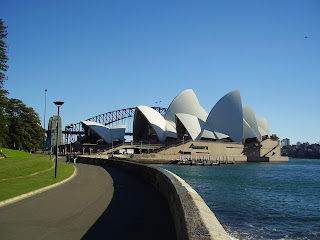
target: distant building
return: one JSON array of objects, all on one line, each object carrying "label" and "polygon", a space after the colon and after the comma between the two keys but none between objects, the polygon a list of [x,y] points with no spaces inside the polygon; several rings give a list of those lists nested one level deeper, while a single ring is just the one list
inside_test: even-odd
[{"label": "distant building", "polygon": [[114,142],[123,142],[124,140],[126,126],[124,125],[117,126],[112,128],[108,128],[108,127],[102,124],[90,121],[81,121],[83,127],[85,131],[86,137],[87,135],[87,140],[91,141],[92,143],[96,143],[99,139],[103,139],[107,144],[111,144]]},{"label": "distant building", "polygon": [[[230,92],[225,95],[214,105],[209,114],[202,108],[195,94],[192,89],[187,89],[176,96],[167,109],[165,116],[162,115],[153,108],[146,106],[136,106],[133,123],[133,142],[164,143],[173,142],[181,140],[186,141],[190,140],[195,141],[201,141],[234,142],[244,144],[248,142],[261,142],[271,137],[270,136],[269,126],[266,118],[260,117],[256,117],[253,110],[250,106],[243,107],[239,89]],[[110,144],[115,140],[122,142],[125,134],[125,125],[114,128],[109,128],[100,123],[89,121],[81,121],[86,136],[85,140],[95,144],[101,138],[105,143]],[[278,136],[274,135],[272,140],[278,140]]]},{"label": "distant building", "polygon": [[301,143],[296,145],[282,146],[281,153],[282,156],[286,156],[294,158],[313,159],[319,159],[320,157],[320,145],[318,144],[313,144],[305,143],[301,144]]},{"label": "distant building", "polygon": [[170,141],[185,140],[199,141],[203,140],[208,141],[219,141],[245,143],[255,141],[260,142],[265,139],[269,138],[270,134],[268,122],[265,118],[256,118],[251,106],[243,107],[239,89],[235,90],[225,95],[214,105],[209,114],[202,108],[195,94],[192,89],[187,89],[176,96],[169,106],[164,117],[151,107],[145,106],[137,106],[135,111],[133,127],[133,138],[134,142],[138,142],[144,140],[161,143]]},{"label": "distant building", "polygon": [[290,139],[286,138],[282,140],[281,141],[281,146],[289,146],[290,144]]},{"label": "distant building", "polygon": [[57,124],[58,122],[59,130],[59,138],[58,145],[62,145],[63,144],[62,127],[61,119],[60,115],[59,117],[55,115],[55,116],[50,117],[48,125],[47,140],[49,146],[56,146],[57,140]]},{"label": "distant building", "polygon": [[[281,148],[278,142],[279,138],[275,134],[271,136],[267,119],[262,117],[256,117],[253,110],[250,106],[243,107],[239,89],[232,91],[223,96],[212,108],[209,114],[203,109],[192,89],[188,89],[183,91],[175,97],[166,110],[165,114],[162,114],[151,107],[141,105],[136,107],[134,111],[133,122],[133,140],[134,144],[129,148],[134,149],[133,154],[138,153],[141,155],[152,150],[151,154],[148,154],[147,158],[162,159],[176,159],[189,158],[216,161],[281,161],[287,161],[288,158],[281,158],[280,153]],[[110,128],[99,122],[87,121],[81,121],[85,136],[78,141],[83,146],[88,145],[92,148],[102,149],[103,144],[110,147],[118,146],[118,152],[121,152],[119,148],[127,149],[127,145],[123,144],[126,126],[122,125],[116,127]],[[153,145],[150,149],[150,144]]]}]

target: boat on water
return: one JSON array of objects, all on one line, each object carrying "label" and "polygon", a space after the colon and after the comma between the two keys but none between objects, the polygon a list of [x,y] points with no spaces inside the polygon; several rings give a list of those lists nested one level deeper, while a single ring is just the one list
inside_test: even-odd
[{"label": "boat on water", "polygon": [[220,166],[220,161],[215,161],[215,162],[211,160],[193,160],[183,159],[185,160],[180,160],[176,163],[179,165],[189,165],[206,166]]},{"label": "boat on water", "polygon": [[212,160],[215,158],[211,157],[205,158],[206,157],[201,158],[197,158],[197,156],[194,160],[193,158],[188,156],[187,158],[180,157],[180,158],[177,163],[179,165],[188,165],[207,166],[219,166],[222,164],[235,164],[235,159],[233,156],[232,160],[228,157],[223,157],[217,156],[215,160]]}]

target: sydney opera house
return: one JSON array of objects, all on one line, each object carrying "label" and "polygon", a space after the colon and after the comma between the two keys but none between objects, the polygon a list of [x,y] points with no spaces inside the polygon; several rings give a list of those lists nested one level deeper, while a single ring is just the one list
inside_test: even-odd
[{"label": "sydney opera house", "polygon": [[183,136],[194,141],[209,140],[229,141],[243,143],[248,139],[255,139],[260,142],[264,138],[270,136],[268,124],[265,118],[256,118],[251,107],[242,107],[240,92],[236,90],[229,93],[220,99],[214,106],[209,114],[202,108],[194,92],[190,89],[182,92],[174,99],[168,108],[166,115],[164,117],[154,109],[144,106],[137,106],[134,121],[134,140],[144,139],[148,139],[159,142],[170,141],[177,139],[182,139]]},{"label": "sydney opera house", "polygon": [[[133,142],[146,142],[153,144],[165,144],[167,147],[172,142],[172,147],[158,150],[155,157],[160,158],[176,158],[179,154],[202,155],[215,157],[219,156],[229,156],[240,161],[257,158],[280,158],[280,147],[277,142],[271,139],[268,123],[266,119],[261,117],[256,117],[251,107],[243,107],[239,90],[235,90],[225,95],[214,105],[209,114],[202,108],[193,90],[188,89],[176,96],[169,106],[164,116],[154,109],[147,106],[137,106],[135,110],[133,125]],[[111,143],[113,138],[123,142],[126,125],[118,126],[114,128],[110,128],[98,123],[87,121],[81,121],[87,135],[93,132],[100,137],[107,143]],[[173,145],[178,142],[184,142],[180,144]]]}]

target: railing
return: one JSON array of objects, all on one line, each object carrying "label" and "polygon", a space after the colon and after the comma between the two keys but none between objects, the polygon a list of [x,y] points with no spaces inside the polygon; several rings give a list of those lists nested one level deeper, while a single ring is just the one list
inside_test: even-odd
[{"label": "railing", "polygon": [[191,139],[185,141],[184,142],[182,141],[178,143],[174,144],[170,143],[166,145],[163,146],[163,147],[156,149],[150,152],[153,153],[158,153],[165,150],[173,147],[177,147],[187,143],[193,140]]}]

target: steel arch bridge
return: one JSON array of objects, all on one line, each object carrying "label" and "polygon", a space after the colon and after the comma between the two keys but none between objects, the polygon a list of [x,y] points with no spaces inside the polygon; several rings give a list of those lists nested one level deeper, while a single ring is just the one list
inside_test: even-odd
[{"label": "steel arch bridge", "polygon": [[[99,123],[109,127],[114,127],[112,126],[117,125],[121,124],[126,125],[126,135],[133,135],[133,119],[135,111],[136,108],[124,108],[126,109],[122,109],[109,112],[92,117],[86,120],[86,121],[90,121]],[[84,129],[83,128],[81,122],[74,124],[69,124],[71,125],[65,127],[63,134],[65,134],[65,140],[67,144],[69,140],[70,139],[72,143],[73,142],[77,141],[77,140],[85,135]],[[150,107],[157,111],[163,116],[166,114],[167,108],[159,107]]]}]

